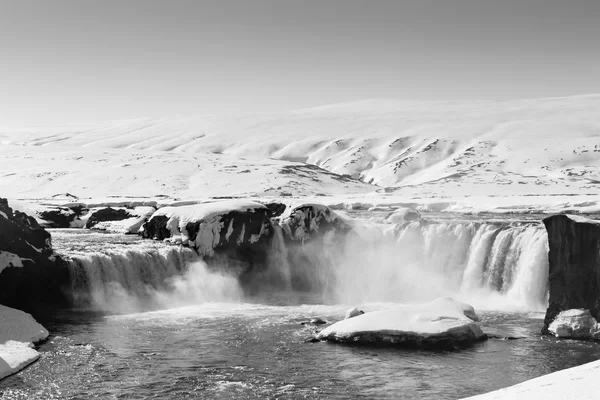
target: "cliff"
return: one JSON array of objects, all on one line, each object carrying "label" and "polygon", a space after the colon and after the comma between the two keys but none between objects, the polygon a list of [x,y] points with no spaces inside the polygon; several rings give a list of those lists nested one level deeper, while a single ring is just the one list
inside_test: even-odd
[{"label": "cliff", "polygon": [[569,215],[554,215],[543,220],[548,234],[549,244],[549,303],[544,322],[542,333],[548,334],[548,327],[560,312],[571,309],[588,309],[595,320],[600,320],[600,222],[582,217]]},{"label": "cliff", "polygon": [[0,198],[0,304],[27,309],[31,309],[36,304],[48,305],[54,303],[63,303],[67,301],[61,289],[70,282],[68,269],[62,260],[53,253],[50,233],[40,226],[34,218],[26,214],[10,208],[6,199]]}]

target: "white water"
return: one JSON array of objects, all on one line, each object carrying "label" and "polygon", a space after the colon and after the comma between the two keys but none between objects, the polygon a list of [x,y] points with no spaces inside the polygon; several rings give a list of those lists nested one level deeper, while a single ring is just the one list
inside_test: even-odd
[{"label": "white water", "polygon": [[[547,305],[548,249],[546,232],[541,224],[522,225],[469,223],[424,223],[415,222],[384,231],[378,236],[368,232],[369,240],[351,236],[341,244],[334,245],[327,243],[319,249],[327,254],[316,261],[318,273],[311,279],[317,279],[331,302],[347,304],[378,302],[417,302],[431,300],[441,296],[453,296],[485,309],[508,309],[545,310]],[[307,270],[304,265],[293,264],[291,275],[305,275]],[[302,251],[315,252],[315,245]],[[314,266],[310,274],[316,274]]]},{"label": "white water", "polygon": [[[270,249],[268,266],[248,280],[245,295],[262,295],[278,292],[291,300],[294,291],[308,291],[327,302],[343,304],[359,304],[379,302],[420,302],[443,296],[453,296],[483,309],[513,309],[544,310],[547,304],[548,247],[546,233],[541,224],[522,225],[470,223],[412,223],[369,233],[369,239],[365,240],[356,235],[341,238],[326,234],[323,240],[296,246],[286,246],[282,235],[277,230]],[[130,312],[173,307],[215,301],[247,301],[236,275],[223,264],[222,269],[208,268],[191,249],[133,238],[126,243],[117,235],[84,235],[71,233],[71,237],[56,235],[54,242],[67,241],[71,246],[62,245],[61,253],[70,255],[76,301],[80,306],[115,312]]]},{"label": "white water", "polygon": [[210,269],[192,249],[180,246],[173,246],[129,236],[82,231],[78,232],[71,230],[64,232],[57,230],[53,232],[57,250],[69,257],[75,306],[103,311],[124,313],[176,307],[213,301],[240,301],[243,296],[241,288],[236,277],[226,272]]}]

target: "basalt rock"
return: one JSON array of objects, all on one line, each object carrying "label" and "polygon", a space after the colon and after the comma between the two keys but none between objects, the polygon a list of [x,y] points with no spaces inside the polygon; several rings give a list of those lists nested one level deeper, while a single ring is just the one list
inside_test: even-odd
[{"label": "basalt rock", "polygon": [[557,215],[544,219],[549,241],[549,306],[547,310],[542,331],[543,334],[549,334],[548,328],[560,312],[572,309],[587,309],[596,320],[600,320],[600,222],[582,217],[569,215]]},{"label": "basalt rock", "polygon": [[12,262],[8,265],[0,266],[0,303],[14,308],[30,309],[36,304],[69,303],[64,291],[69,281],[69,273],[65,262],[53,253],[50,233],[40,226],[34,218],[24,213],[11,209],[6,199],[0,198],[0,252],[14,255],[13,259],[20,258],[19,266]]},{"label": "basalt rock", "polygon": [[163,240],[168,238],[171,236],[171,232],[167,228],[168,217],[164,215],[157,215],[159,216],[154,216],[144,224],[141,234],[142,237],[157,240]]},{"label": "basalt rock", "polygon": [[321,293],[325,291],[327,284],[333,283],[335,278],[331,265],[341,258],[341,254],[347,234],[353,229],[348,222],[326,206],[318,204],[303,204],[290,209],[283,214],[279,221],[287,251],[287,262],[289,266],[291,288],[297,291]]},{"label": "basalt rock", "polygon": [[285,234],[286,241],[298,241],[303,242],[315,237],[321,237],[329,232],[335,231],[341,233],[345,233],[350,231],[351,227],[346,221],[333,211],[327,207],[319,204],[304,204],[296,207],[290,210],[289,214],[282,216],[281,225]]},{"label": "basalt rock", "polygon": [[123,209],[116,209],[109,207],[103,208],[96,211],[91,214],[86,223],[85,227],[89,229],[93,227],[100,222],[109,221],[120,221],[131,218],[135,218],[135,215],[130,214],[127,210]]},{"label": "basalt rock", "polygon": [[229,268],[238,269],[243,274],[257,267],[266,265],[268,250],[273,234],[273,228],[271,220],[272,212],[268,207],[255,203],[248,203],[248,208],[234,202],[221,202],[169,208],[167,211],[161,209],[144,224],[142,237],[160,240],[166,240],[172,243],[187,245],[194,248],[210,264],[227,264]]}]

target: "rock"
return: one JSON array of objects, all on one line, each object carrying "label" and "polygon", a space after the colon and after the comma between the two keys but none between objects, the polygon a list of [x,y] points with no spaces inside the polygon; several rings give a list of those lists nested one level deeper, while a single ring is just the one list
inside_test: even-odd
[{"label": "rock", "polygon": [[280,224],[284,232],[287,241],[295,241],[304,242],[314,237],[321,237],[327,233],[333,231],[337,231],[341,233],[347,232],[351,230],[351,225],[329,208],[320,204],[304,204],[293,207],[289,207],[287,212],[282,215]]},{"label": "rock", "polygon": [[565,338],[590,340],[600,340],[600,326],[597,321],[590,313],[589,310],[579,309],[574,309],[560,312],[549,326],[548,331],[555,336],[561,338]]},{"label": "rock", "polygon": [[36,343],[46,339],[49,334],[47,330],[34,319],[31,315],[20,310],[0,305],[0,344],[9,340],[14,340],[24,342],[31,342]]},{"label": "rock", "polygon": [[73,207],[59,207],[38,212],[38,216],[42,221],[43,226],[47,228],[70,228],[79,226],[84,223],[78,219],[86,210],[81,206],[75,206]]},{"label": "rock", "polygon": [[105,207],[97,209],[91,211],[86,223],[85,227],[89,229],[94,229],[118,233],[129,234],[133,233],[137,234],[142,226],[151,216],[157,210],[153,207],[149,206],[139,206],[131,208],[119,208]]},{"label": "rock", "polygon": [[136,217],[124,209],[117,209],[109,207],[105,207],[97,210],[91,213],[84,227],[88,229],[92,228],[100,222],[107,221],[120,221]]},{"label": "rock", "polygon": [[471,344],[488,338],[471,317],[477,317],[472,307],[468,305],[449,298],[441,298],[429,303],[416,306],[408,306],[371,312],[340,321],[322,330],[316,337],[322,340],[349,343],[413,347],[422,348],[452,348]]},{"label": "rock", "polygon": [[325,205],[314,204],[302,204],[290,207],[282,214],[276,227],[281,229],[281,235],[285,244],[287,260],[289,267],[291,288],[296,291],[307,292],[324,292],[327,283],[334,279],[333,270],[330,264],[335,260],[341,259],[343,251],[343,246],[346,240],[348,233],[352,231],[352,225]]},{"label": "rock", "polygon": [[30,343],[26,343],[12,340],[4,343],[0,343],[0,379],[16,373],[37,360],[40,356]]},{"label": "rock", "polygon": [[206,257],[206,262],[210,264],[226,264],[231,269],[237,270],[243,284],[246,278],[244,275],[253,270],[266,267],[266,261],[273,234],[273,226],[271,221],[272,211],[264,205],[254,202],[243,200],[225,200],[208,203],[197,204],[175,207],[166,207],[158,209],[143,226],[142,237],[164,240],[171,243],[187,245],[195,249],[201,256]]},{"label": "rock", "polygon": [[34,303],[45,304],[59,303],[64,304],[69,302],[63,290],[69,287],[70,277],[67,264],[53,253],[50,234],[37,223],[36,219],[21,212],[12,210],[8,205],[7,200],[0,198],[0,262],[4,263],[0,268],[0,303],[19,308],[30,308]]},{"label": "rock", "polygon": [[348,310],[347,310],[345,314],[345,319],[349,319],[360,315],[364,314],[364,311],[360,310],[357,308],[352,308]]},{"label": "rock", "polygon": [[305,325],[311,325],[315,326],[320,325],[327,324],[327,321],[326,321],[319,317],[314,317],[316,318],[312,318],[307,322],[303,322],[300,324]]},{"label": "rock", "polygon": [[33,343],[42,341],[48,337],[48,332],[45,328],[35,321],[31,315],[21,311],[0,305],[0,379],[17,372],[39,358],[39,354],[33,347]]},{"label": "rock", "polygon": [[544,321],[543,334],[550,334],[548,328],[560,312],[573,309],[586,309],[595,320],[600,321],[600,222],[582,217],[570,215],[554,215],[543,220],[548,234],[549,246],[549,304]]}]

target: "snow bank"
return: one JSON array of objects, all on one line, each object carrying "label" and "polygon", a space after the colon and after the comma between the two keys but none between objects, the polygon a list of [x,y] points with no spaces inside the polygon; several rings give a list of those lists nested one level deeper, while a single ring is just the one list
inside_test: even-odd
[{"label": "snow bank", "polygon": [[12,374],[20,370],[34,361],[39,357],[38,353],[33,347],[33,342],[38,342],[48,337],[48,332],[43,326],[36,322],[32,316],[22,311],[0,305],[0,379]]},{"label": "snow bank", "polygon": [[588,400],[597,399],[600,392],[600,360],[579,366],[552,373],[512,386],[495,391],[480,395],[469,397],[468,400],[522,399],[533,400],[571,399],[584,400]]},{"label": "snow bank", "polygon": [[391,309],[367,313],[340,321],[323,330],[317,335],[317,339],[331,341],[376,344],[403,345],[425,347],[431,347],[470,343],[487,338],[476,323],[478,319],[472,306],[449,298],[440,298],[432,302],[420,305],[399,307]]},{"label": "snow bank", "polygon": [[548,327],[549,332],[560,338],[587,339],[591,339],[600,340],[600,326],[596,320],[587,309],[571,309],[559,313],[554,320]]}]

